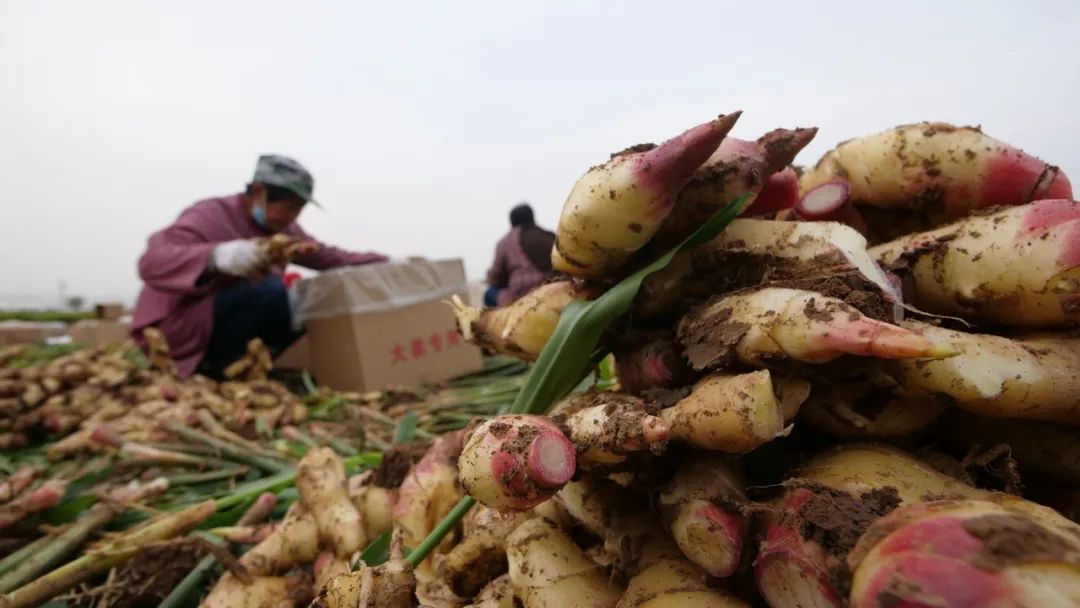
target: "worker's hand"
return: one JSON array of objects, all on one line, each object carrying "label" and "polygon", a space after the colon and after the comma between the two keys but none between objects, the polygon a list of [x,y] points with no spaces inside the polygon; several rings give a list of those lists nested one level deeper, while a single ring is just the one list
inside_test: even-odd
[{"label": "worker's hand", "polygon": [[219,244],[213,250],[211,258],[211,264],[213,268],[222,273],[237,276],[250,276],[266,266],[268,262],[266,251],[252,240],[246,240],[240,239]]}]

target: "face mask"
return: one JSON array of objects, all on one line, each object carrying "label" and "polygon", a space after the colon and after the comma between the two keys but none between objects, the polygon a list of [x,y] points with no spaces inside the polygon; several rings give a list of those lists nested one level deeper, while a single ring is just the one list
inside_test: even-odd
[{"label": "face mask", "polygon": [[252,208],[252,216],[254,220],[259,226],[264,228],[266,227],[265,222],[266,221],[265,214],[265,208],[261,206],[256,206]]}]

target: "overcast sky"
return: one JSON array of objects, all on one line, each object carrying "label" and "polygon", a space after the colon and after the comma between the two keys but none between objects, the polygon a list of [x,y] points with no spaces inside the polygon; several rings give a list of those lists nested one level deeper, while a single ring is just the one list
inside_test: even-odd
[{"label": "overcast sky", "polygon": [[149,233],[169,223],[182,208],[198,199],[238,191],[250,176],[258,153],[273,152],[294,156],[312,170],[325,211],[306,210],[300,223],[325,242],[400,256],[464,257],[469,275],[481,277],[507,224],[506,213],[520,199],[533,203],[540,223],[554,229],[563,200],[577,176],[609,153],[638,142],[662,140],[722,112],[745,111],[733,135],[751,139],[774,127],[817,126],[820,134],[796,162],[811,163],[840,140],[912,121],[931,119],[971,124],[1062,167],[1080,183],[1080,111],[1080,2],[827,2],[614,1],[610,2],[365,2],[0,0],[0,171],[4,276],[0,294],[55,294],[62,279],[72,294],[134,296],[139,286],[134,265]]}]

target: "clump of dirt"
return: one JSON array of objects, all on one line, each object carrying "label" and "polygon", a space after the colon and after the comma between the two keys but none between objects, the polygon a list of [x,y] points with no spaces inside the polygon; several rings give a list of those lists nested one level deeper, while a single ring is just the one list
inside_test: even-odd
[{"label": "clump of dirt", "polygon": [[894,320],[891,313],[892,307],[886,301],[877,286],[857,272],[847,271],[832,272],[829,268],[823,267],[814,272],[801,278],[784,279],[770,283],[770,287],[784,287],[818,292],[824,296],[839,299],[869,318],[889,322]]},{"label": "clump of dirt", "polygon": [[87,594],[98,598],[98,605],[107,605],[113,608],[154,608],[160,604],[210,550],[206,542],[182,540],[173,542],[149,546],[141,551],[138,556],[113,571],[105,585]]},{"label": "clump of dirt", "polygon": [[852,575],[845,558],[863,533],[874,521],[894,510],[902,502],[896,488],[889,486],[872,490],[856,498],[844,492],[816,484],[804,486],[813,492],[800,511],[803,537],[819,544],[831,558],[829,562],[829,573],[831,584],[846,597],[850,588]]},{"label": "clump of dirt", "polygon": [[418,440],[396,445],[385,452],[379,465],[373,472],[371,483],[376,486],[391,489],[398,488],[404,480],[412,466],[422,458],[430,445],[428,441]]},{"label": "clump of dirt", "polygon": [[678,338],[685,347],[685,355],[693,368],[699,370],[725,366],[733,362],[734,356],[734,348],[751,327],[748,323],[730,321],[732,310],[727,308],[718,310],[714,307],[715,301],[710,301],[687,314],[678,328]]},{"label": "clump of dirt", "polygon": [[971,558],[971,563],[981,569],[991,571],[999,570],[1010,565],[1028,563],[1050,563],[1063,561],[1074,552],[1069,542],[1027,518],[1019,515],[995,514],[987,515],[964,522],[963,527],[967,533],[983,542],[982,548]]},{"label": "clump of dirt", "polygon": [[807,487],[814,493],[799,512],[804,521],[802,533],[804,538],[816,541],[829,553],[842,558],[847,555],[862,534],[871,523],[899,506],[901,500],[896,488],[889,486],[872,490],[856,498],[844,492],[814,484]]},{"label": "clump of dirt", "polygon": [[1011,448],[1006,444],[998,444],[984,451],[978,444],[972,447],[960,463],[961,475],[961,480],[968,484],[979,488],[1003,491],[1018,496],[1022,494],[1023,486],[1018,463],[1011,455]]}]

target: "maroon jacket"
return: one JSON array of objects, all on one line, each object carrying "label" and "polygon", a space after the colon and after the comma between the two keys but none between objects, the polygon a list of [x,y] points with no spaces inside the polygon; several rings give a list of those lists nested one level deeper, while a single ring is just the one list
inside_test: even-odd
[{"label": "maroon jacket", "polygon": [[[133,316],[132,334],[141,344],[141,330],[148,326],[157,326],[167,337],[180,377],[192,375],[203,356],[213,329],[213,294],[224,287],[243,279],[215,274],[200,283],[209,263],[214,245],[227,241],[267,236],[268,232],[256,224],[244,207],[242,193],[229,196],[201,200],[183,211],[174,223],[150,236],[145,250],[138,263],[138,273],[144,284],[136,304]],[[295,261],[298,265],[317,270],[386,261],[388,257],[375,253],[355,253],[320,243],[318,252]],[[295,223],[283,230],[285,234],[305,239],[312,239]]]},{"label": "maroon jacket", "polygon": [[543,282],[550,274],[549,270],[538,268],[529,258],[521,244],[521,227],[516,227],[499,241],[496,248],[495,259],[487,274],[487,282],[489,286],[500,288],[498,295],[498,306],[504,306],[513,302]]}]

